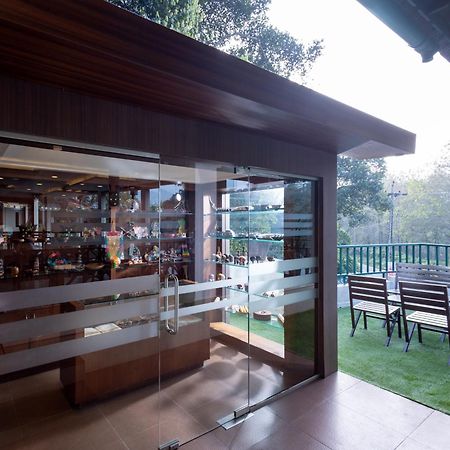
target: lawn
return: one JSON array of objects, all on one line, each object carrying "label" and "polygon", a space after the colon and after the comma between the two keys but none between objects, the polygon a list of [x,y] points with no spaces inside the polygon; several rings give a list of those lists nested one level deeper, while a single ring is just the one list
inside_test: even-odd
[{"label": "lawn", "polygon": [[450,415],[450,369],[448,365],[449,347],[447,339],[444,343],[440,342],[440,335],[436,333],[423,331],[423,344],[419,344],[416,331],[407,354],[402,351],[404,340],[398,338],[397,329],[388,349],[384,345],[386,334],[385,328],[381,328],[381,321],[373,319],[368,319],[368,329],[364,330],[361,319],[353,339],[349,336],[351,325],[349,308],[342,308],[338,310],[339,332],[339,369],[346,373],[446,413]]}]

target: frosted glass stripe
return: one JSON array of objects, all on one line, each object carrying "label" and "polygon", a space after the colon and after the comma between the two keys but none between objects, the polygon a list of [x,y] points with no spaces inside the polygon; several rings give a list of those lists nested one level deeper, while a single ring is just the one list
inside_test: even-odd
[{"label": "frosted glass stripe", "polygon": [[249,266],[250,276],[255,275],[275,273],[301,269],[306,268],[315,268],[317,265],[317,257],[310,257],[308,258],[303,258],[287,260],[279,261],[266,262],[258,264],[253,264]]},{"label": "frosted glass stripe", "polygon": [[158,336],[159,324],[154,322],[123,329],[116,331],[68,341],[61,342],[53,344],[12,353],[0,355],[0,375],[41,365],[88,353],[106,349],[129,343],[138,341],[149,338]]},{"label": "frosted glass stripe", "polygon": [[[194,293],[203,291],[236,286],[239,284],[248,284],[248,277],[239,279],[229,279],[211,282],[197,283],[196,284],[182,285],[179,288],[179,295],[190,293]],[[174,287],[167,288],[161,288],[161,296],[169,296],[174,295]]]},{"label": "frosted glass stripe", "polygon": [[40,306],[52,304],[58,304],[73,301],[83,300],[117,294],[132,292],[136,292],[149,290],[153,294],[157,294],[159,290],[159,275],[156,274],[137,277],[112,280],[91,282],[34,289],[30,289],[7,292],[0,293],[0,311],[6,311]]},{"label": "frosted glass stripe", "polygon": [[[211,302],[203,304],[182,308],[179,309],[179,317],[202,313],[208,311],[219,310],[228,307],[232,305],[248,305],[248,296],[246,295],[241,298],[234,297],[223,300],[216,302]],[[174,315],[174,310],[167,311],[161,312],[160,320],[166,320],[173,319]]]},{"label": "frosted glass stripe", "polygon": [[271,310],[278,307],[290,305],[309,301],[314,299],[317,295],[317,289],[309,289],[300,292],[292,293],[276,297],[270,297],[264,298],[257,296],[251,295],[250,300],[249,309],[251,313],[261,310]]},{"label": "frosted glass stripe", "polygon": [[249,293],[255,293],[260,294],[264,292],[282,289],[286,289],[300,287],[313,284],[317,282],[317,274],[310,274],[308,275],[304,275],[282,278],[275,278],[259,282],[253,280],[249,285]]},{"label": "frosted glass stripe", "polygon": [[61,314],[57,314],[44,317],[7,323],[0,325],[0,342],[11,342],[17,340],[33,338],[35,337],[92,326],[104,323],[108,323],[141,315],[154,314],[158,314],[159,310],[159,296],[149,296],[139,298],[133,301],[106,306],[102,306]]}]

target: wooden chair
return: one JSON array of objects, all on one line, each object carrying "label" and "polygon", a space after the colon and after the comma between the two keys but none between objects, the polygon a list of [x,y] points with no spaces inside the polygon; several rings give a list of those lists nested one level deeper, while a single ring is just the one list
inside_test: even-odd
[{"label": "wooden chair", "polygon": [[[403,350],[407,352],[414,332],[417,324],[419,342],[422,343],[422,329],[438,332],[448,336],[450,346],[450,311],[447,286],[442,284],[435,284],[400,281],[400,294],[406,342]],[[408,321],[413,323],[411,331],[408,331]],[[413,312],[407,315],[407,311]]]},{"label": "wooden chair", "polygon": [[[352,326],[352,330],[349,336],[353,336],[361,316],[363,314],[364,328],[367,329],[367,316],[385,321],[387,333],[387,338],[384,345],[389,346],[394,329],[396,324],[398,324],[398,334],[401,339],[402,335],[401,332],[400,311],[400,307],[390,305],[388,302],[386,279],[373,277],[350,275],[348,278]],[[355,311],[358,312],[355,319]],[[360,302],[355,304],[355,300]]]}]

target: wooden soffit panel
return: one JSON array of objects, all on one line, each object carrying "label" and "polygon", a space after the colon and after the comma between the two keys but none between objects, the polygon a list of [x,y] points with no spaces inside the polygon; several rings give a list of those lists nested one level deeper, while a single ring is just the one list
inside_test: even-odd
[{"label": "wooden soffit panel", "polygon": [[371,154],[365,153],[366,158],[377,156],[377,143],[382,144],[383,155],[389,147],[392,154],[414,153],[415,135],[215,49],[99,0],[0,0],[0,69],[15,76],[61,86],[105,98],[139,105],[145,108],[174,115],[209,121],[258,132],[283,140],[333,153],[341,153],[371,142]]}]

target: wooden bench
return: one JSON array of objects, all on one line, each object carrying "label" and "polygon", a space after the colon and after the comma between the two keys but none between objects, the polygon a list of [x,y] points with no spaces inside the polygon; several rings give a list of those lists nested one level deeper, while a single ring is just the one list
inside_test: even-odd
[{"label": "wooden bench", "polygon": [[[422,343],[422,329],[447,334],[450,343],[450,308],[447,288],[445,285],[400,281],[400,295],[406,342],[404,348],[404,352],[408,351],[412,336],[417,324],[419,342]],[[408,321],[413,324],[410,332],[408,332]]]},{"label": "wooden bench", "polygon": [[398,262],[396,265],[396,289],[398,289],[400,281],[425,283],[438,284],[443,284],[450,288],[450,267],[439,265],[417,264]]}]

